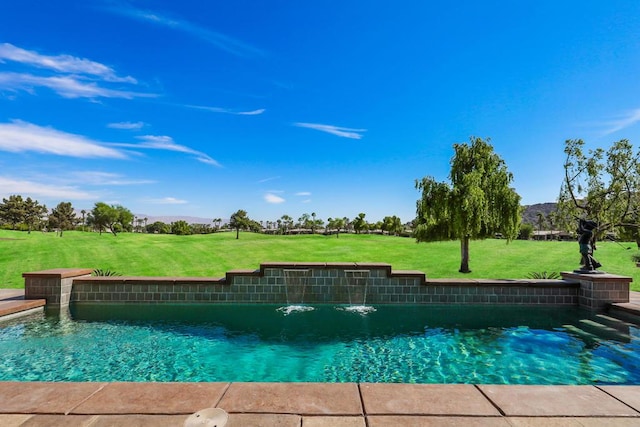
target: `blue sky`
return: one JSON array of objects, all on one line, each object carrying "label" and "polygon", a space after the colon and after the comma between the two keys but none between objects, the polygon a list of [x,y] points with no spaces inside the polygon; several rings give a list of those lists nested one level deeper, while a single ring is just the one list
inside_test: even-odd
[{"label": "blue sky", "polygon": [[51,206],[70,200],[77,209],[91,209],[96,201],[123,205],[137,214],[228,218],[236,210],[244,208],[252,219],[269,220],[315,212],[319,218],[365,215],[370,222],[393,214],[408,222],[415,217],[415,180],[427,176],[447,180],[453,143],[466,142],[470,136],[490,137],[496,152],[506,161],[523,204],[555,201],[561,184],[564,140],[582,137],[589,147],[606,147],[623,137],[638,145],[640,129],[640,7],[639,1],[393,1],[164,1],[58,1],[16,0],[4,2],[0,16],[0,198],[19,193]]}]

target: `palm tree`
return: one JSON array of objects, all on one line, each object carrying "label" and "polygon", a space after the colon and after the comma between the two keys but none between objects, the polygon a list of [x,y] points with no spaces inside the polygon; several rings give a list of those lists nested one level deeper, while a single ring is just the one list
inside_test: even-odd
[{"label": "palm tree", "polygon": [[283,229],[284,233],[282,234],[286,234],[287,232],[291,227],[293,223],[293,218],[286,214],[281,217],[282,223],[284,230]]},{"label": "palm tree", "polygon": [[538,239],[541,239],[542,233],[541,233],[543,225],[544,225],[544,214],[541,212],[539,212],[535,215],[537,216],[538,232]]},{"label": "palm tree", "polygon": [[315,234],[316,220],[316,213],[314,212],[311,213],[312,219],[312,234]]},{"label": "palm tree", "polygon": [[343,227],[345,232],[348,233],[350,230],[352,225],[349,218],[345,216],[342,220],[343,220]]},{"label": "palm tree", "polygon": [[329,218],[328,221],[328,229],[333,229],[337,230],[336,237],[339,238],[340,230],[345,227],[345,219],[335,218],[336,219]]},{"label": "palm tree", "polygon": [[309,214],[305,213],[304,212],[298,220],[299,222],[299,228],[305,228],[303,229],[309,228],[309,224],[310,218]]},{"label": "palm tree", "polygon": [[366,214],[364,213],[359,213],[357,217],[354,220],[352,225],[357,234],[358,234],[366,228],[367,224],[365,218]]}]

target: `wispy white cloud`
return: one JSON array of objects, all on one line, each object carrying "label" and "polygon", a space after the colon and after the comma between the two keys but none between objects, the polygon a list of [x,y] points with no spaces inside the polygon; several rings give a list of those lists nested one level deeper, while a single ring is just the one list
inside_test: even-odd
[{"label": "wispy white cloud", "polygon": [[229,36],[198,25],[188,21],[169,17],[153,11],[138,9],[126,3],[119,3],[117,6],[109,8],[111,12],[156,25],[185,33],[200,39],[215,46],[220,49],[239,57],[260,57],[265,56],[265,52],[249,44]]},{"label": "wispy white cloud", "polygon": [[185,153],[194,155],[197,160],[204,163],[219,167],[222,167],[217,161],[206,154],[186,146],[175,143],[173,139],[169,136],[144,135],[136,137],[143,142],[137,144],[119,143],[114,145],[139,149],[153,149],[173,151]]},{"label": "wispy white cloud", "polygon": [[294,194],[297,196],[311,196],[311,192],[298,192]]},{"label": "wispy white cloud", "polygon": [[604,122],[602,125],[606,129],[603,131],[603,135],[608,135],[629,127],[634,125],[640,121],[640,109],[636,109],[628,112],[624,115],[616,119]]},{"label": "wispy white cloud", "polygon": [[292,124],[295,126],[304,128],[308,128],[332,134],[341,137],[353,139],[360,139],[363,137],[362,133],[367,131],[364,129],[360,129],[341,127],[330,125],[310,123],[299,122]]},{"label": "wispy white cloud", "polygon": [[85,137],[64,132],[48,127],[44,127],[18,120],[7,123],[0,123],[0,151],[15,152],[32,152],[82,158],[106,158],[124,159],[128,156],[122,151],[107,146],[103,143]]},{"label": "wispy white cloud", "polygon": [[67,200],[96,200],[99,198],[98,194],[84,191],[72,186],[51,185],[46,183],[26,180],[18,180],[8,177],[4,177],[0,176],[0,197],[7,197],[13,194],[27,194],[31,197],[38,198],[47,198]]},{"label": "wispy white cloud", "polygon": [[0,43],[0,62],[7,60],[68,74],[79,74],[96,76],[106,81],[113,82],[120,82],[136,84],[137,80],[130,76],[123,77],[119,77],[112,68],[100,63],[84,58],[80,58],[65,54],[52,56],[40,54],[37,52],[23,49],[8,43]]},{"label": "wispy white cloud", "polygon": [[262,114],[267,110],[263,108],[264,109],[259,109],[251,111],[246,111],[233,113],[231,114],[242,115],[258,115]]},{"label": "wispy white cloud", "polygon": [[280,179],[280,176],[276,176],[274,177],[270,177],[259,180],[258,183],[263,183],[268,182],[274,180]]},{"label": "wispy white cloud", "polygon": [[[24,91],[33,95],[36,88],[41,87],[47,88],[66,98],[121,98],[130,99],[138,97],[157,97],[155,94],[144,93],[123,89],[122,86],[138,84],[137,80],[130,76],[119,77],[113,68],[94,61],[69,55],[46,55],[33,51],[23,49],[8,43],[1,43],[0,48],[0,63],[15,62],[30,68],[27,72],[22,70],[18,72],[6,71],[0,73],[0,89],[12,92]],[[118,87],[109,87],[116,83]]]},{"label": "wispy white cloud", "polygon": [[218,167],[222,167],[217,161],[206,154],[182,145],[176,144],[170,136],[161,136],[147,135],[136,137],[143,141],[139,143],[107,143],[96,141],[86,137],[57,130],[50,127],[44,127],[19,120],[15,120],[8,123],[0,123],[0,151],[11,152],[31,152],[81,158],[102,158],[125,159],[129,158],[131,154],[139,154],[136,152],[120,150],[115,147],[132,148],[137,150],[144,149],[153,149],[173,151],[194,155],[197,161]]},{"label": "wispy white cloud", "polygon": [[249,111],[239,111],[227,108],[192,105],[185,105],[185,107],[207,111],[216,113],[220,113],[236,115],[259,115],[264,113],[267,109],[260,109]]},{"label": "wispy white cloud", "polygon": [[136,122],[123,122],[110,123],[106,126],[114,129],[131,130],[137,130],[141,129],[147,125],[143,122],[140,121]]},{"label": "wispy white cloud", "polygon": [[188,203],[188,201],[171,197],[163,197],[165,198],[153,199],[145,199],[146,202],[157,204],[167,204],[171,205],[176,204],[184,204]]},{"label": "wispy white cloud", "polygon": [[150,180],[137,180],[127,179],[119,174],[96,171],[79,171],[70,173],[71,176],[85,184],[92,185],[111,185],[115,186],[151,184],[156,183],[156,181]]},{"label": "wispy white cloud", "polygon": [[285,199],[272,193],[267,193],[264,195],[264,199],[267,203],[274,204],[278,204],[282,203],[286,201]]},{"label": "wispy white cloud", "polygon": [[114,89],[103,87],[93,81],[86,81],[72,75],[54,76],[41,76],[25,73],[4,72],[0,74],[0,89],[3,89],[16,92],[21,90],[33,94],[36,87],[44,87],[52,90],[65,98],[117,98],[132,99],[138,97],[154,98],[158,95],[152,94]]}]

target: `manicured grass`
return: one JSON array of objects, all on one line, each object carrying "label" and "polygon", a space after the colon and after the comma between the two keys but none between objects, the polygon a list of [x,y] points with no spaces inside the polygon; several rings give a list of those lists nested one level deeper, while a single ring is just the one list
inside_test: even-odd
[{"label": "manicured grass", "polygon": [[[54,268],[76,267],[109,269],[129,276],[196,276],[223,277],[226,271],[236,269],[258,269],[260,262],[275,261],[304,262],[382,262],[391,264],[394,269],[424,271],[430,278],[524,278],[532,272],[551,272],[570,271],[579,267],[580,257],[577,242],[556,242],[514,241],[508,244],[503,240],[471,241],[471,267],[473,272],[469,274],[458,273],[460,258],[460,242],[416,243],[414,239],[373,235],[339,235],[341,237],[316,235],[286,236],[273,236],[244,232],[237,241],[234,232],[187,236],[124,233],[117,235],[77,232],[65,232],[61,239],[53,233],[0,231],[0,288],[21,288],[24,283],[21,273]],[[627,243],[599,242],[595,256],[603,264],[602,271],[633,277],[632,289],[640,291],[640,270],[631,259],[631,255],[637,252],[635,244]]]}]

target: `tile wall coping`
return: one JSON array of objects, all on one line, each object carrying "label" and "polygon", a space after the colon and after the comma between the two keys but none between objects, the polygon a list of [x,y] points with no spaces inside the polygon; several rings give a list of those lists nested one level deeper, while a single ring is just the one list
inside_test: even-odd
[{"label": "tile wall coping", "polygon": [[614,281],[622,283],[631,283],[633,279],[631,277],[612,274],[606,273],[593,274],[589,274],[573,272],[561,272],[562,277],[567,279],[578,280],[585,280],[593,282],[609,282]]},{"label": "tile wall coping", "polygon": [[91,276],[93,277],[79,278],[74,280],[74,284],[100,283],[111,284],[146,284],[150,283],[157,284],[192,284],[196,283],[203,284],[222,284],[225,282],[225,278],[202,277],[181,277],[159,276]]},{"label": "tile wall coping", "polygon": [[61,279],[89,275],[93,272],[93,269],[83,268],[58,268],[52,269],[39,271],[35,272],[27,272],[22,274],[22,278],[34,277],[38,277],[57,278]]},{"label": "tile wall coping", "polygon": [[351,262],[264,262],[260,264],[260,271],[264,271],[265,268],[273,268],[296,269],[309,268],[338,269],[383,269],[391,271],[392,267],[390,264],[386,263],[364,262],[365,263]]},{"label": "tile wall coping", "polygon": [[412,270],[392,270],[392,266],[387,263],[381,263],[369,262],[365,263],[347,262],[302,262],[298,263],[292,262],[262,262],[258,270],[245,269],[231,270],[226,273],[226,281],[231,282],[233,276],[253,276],[260,277],[265,276],[265,269],[331,269],[354,270],[385,270],[387,277],[415,277],[420,279],[423,284],[426,278],[426,274],[420,271]]},{"label": "tile wall coping", "polygon": [[447,278],[443,279],[427,279],[424,285],[450,286],[470,286],[479,287],[490,286],[513,287],[565,287],[570,288],[579,287],[580,283],[577,281],[557,279],[460,279]]}]

